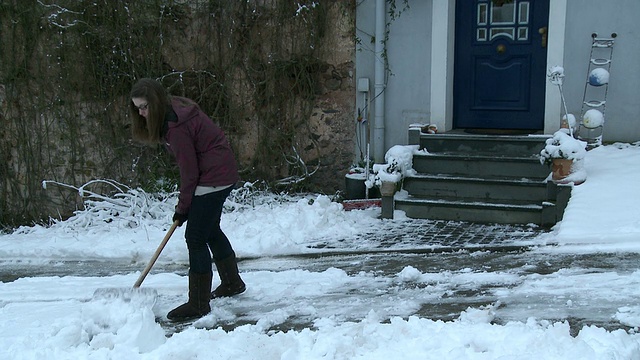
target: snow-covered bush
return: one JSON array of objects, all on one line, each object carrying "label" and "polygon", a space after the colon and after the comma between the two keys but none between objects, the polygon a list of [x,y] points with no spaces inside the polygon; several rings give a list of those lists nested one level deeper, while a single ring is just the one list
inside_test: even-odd
[{"label": "snow-covered bush", "polygon": [[540,153],[540,162],[544,164],[551,164],[554,159],[567,159],[572,160],[575,162],[583,159],[586,155],[586,149],[587,143],[577,139],[570,135],[570,129],[561,128],[553,134],[551,138],[547,139],[545,147]]},{"label": "snow-covered bush", "polygon": [[266,182],[262,181],[257,181],[253,182],[246,182],[241,186],[233,190],[227,199],[224,205],[224,212],[242,211],[266,204],[280,204],[299,201],[301,196],[296,196],[286,193],[276,193],[270,188]]},{"label": "snow-covered bush", "polygon": [[413,156],[415,153],[420,151],[418,145],[396,145],[389,149],[385,155],[386,164],[373,164],[373,174],[365,181],[365,185],[370,188],[374,186],[381,186],[383,182],[392,182],[397,183],[401,181],[405,176],[415,174],[415,170],[413,168]]},{"label": "snow-covered bush", "polygon": [[[113,180],[97,179],[88,182],[79,187],[52,181],[43,180],[42,185],[44,189],[51,185],[59,186],[75,190],[83,200],[83,208],[75,211],[73,216],[64,222],[65,224],[82,227],[88,227],[98,223],[106,222],[125,227],[136,227],[149,220],[157,220],[171,222],[171,218],[177,202],[177,192],[168,193],[162,192],[150,194],[139,188],[134,189]],[[104,190],[105,186],[114,190],[107,195],[91,190],[94,186]],[[57,223],[62,221],[57,219],[51,219],[51,223]]]},{"label": "snow-covered bush", "polygon": [[[178,200],[178,192],[166,192],[148,193],[139,188],[134,189],[113,180],[98,179],[90,181],[79,187],[48,180],[42,182],[43,189],[53,185],[67,188],[76,191],[83,200],[83,208],[75,211],[73,216],[68,219],[50,219],[50,225],[61,224],[75,228],[82,227],[86,228],[95,225],[100,225],[106,222],[118,227],[134,228],[151,221],[170,223]],[[266,204],[273,204],[298,201],[300,197],[272,192],[265,183],[257,181],[253,183],[248,182],[233,190],[225,202],[224,207],[224,212],[242,211]],[[108,194],[102,194],[89,189],[95,186],[105,190],[104,185],[114,190]]]}]

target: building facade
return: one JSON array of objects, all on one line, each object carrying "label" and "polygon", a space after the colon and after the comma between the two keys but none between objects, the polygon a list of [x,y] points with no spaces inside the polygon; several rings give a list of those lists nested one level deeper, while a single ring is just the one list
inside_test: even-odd
[{"label": "building facade", "polygon": [[[370,157],[383,163],[385,152],[394,145],[407,143],[409,126],[416,123],[436,125],[438,132],[461,131],[482,133],[495,131],[551,134],[558,129],[565,110],[575,116],[579,126],[585,110],[584,102],[595,96],[606,103],[601,108],[605,120],[602,128],[589,131],[588,137],[599,137],[604,142],[635,142],[640,140],[640,104],[637,87],[640,82],[640,62],[636,61],[640,50],[635,44],[639,36],[636,18],[640,11],[640,2],[635,0],[409,0],[361,0],[356,5],[356,111],[363,128],[359,133],[359,146],[370,142]],[[593,66],[592,59],[609,70],[609,81],[594,96],[588,93],[588,77]],[[592,47],[594,37],[612,39],[613,47],[602,53]],[[564,70],[561,87],[548,80],[549,68],[560,67]]]}]

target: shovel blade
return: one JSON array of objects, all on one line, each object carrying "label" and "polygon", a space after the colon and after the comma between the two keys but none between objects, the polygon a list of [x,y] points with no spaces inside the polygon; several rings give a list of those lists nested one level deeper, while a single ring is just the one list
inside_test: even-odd
[{"label": "shovel blade", "polygon": [[92,299],[95,300],[120,301],[127,303],[136,303],[149,306],[153,306],[155,303],[158,295],[156,289],[146,288],[100,288],[95,290]]}]

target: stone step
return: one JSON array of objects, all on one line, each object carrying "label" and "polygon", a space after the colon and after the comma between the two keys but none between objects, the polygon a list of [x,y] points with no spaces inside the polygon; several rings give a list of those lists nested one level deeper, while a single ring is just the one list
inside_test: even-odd
[{"label": "stone step", "polygon": [[429,153],[452,154],[456,154],[504,156],[521,156],[528,157],[540,153],[550,135],[524,135],[512,136],[490,135],[475,135],[454,133],[436,134],[426,134],[418,135],[417,140],[415,134],[409,133],[410,143],[417,143],[421,149],[426,149]]},{"label": "stone step", "polygon": [[454,201],[427,199],[409,196],[407,197],[396,197],[395,202],[395,209],[404,211],[407,217],[414,218],[441,220],[464,221],[479,223],[518,224],[534,224],[546,227],[554,225],[557,221],[559,209],[554,202],[545,202],[538,204],[508,204],[475,202],[463,200]]},{"label": "stone step", "polygon": [[413,196],[420,198],[445,199],[463,199],[476,202],[531,203],[538,203],[555,200],[555,184],[538,180],[534,181],[525,179],[519,180],[512,180],[446,176],[438,175],[419,174],[405,177],[403,183],[403,189]]},{"label": "stone step", "polygon": [[440,154],[430,153],[428,154],[417,154],[413,156],[413,168],[416,172],[424,174],[443,174],[469,176],[483,178],[502,178],[543,180],[548,177],[550,170],[548,166],[541,164],[538,157],[530,155],[527,157],[489,156],[450,154]]},{"label": "stone step", "polygon": [[404,211],[409,218],[464,221],[477,223],[534,224],[550,227],[561,219],[571,193],[571,186],[557,185],[549,181],[550,168],[539,161],[539,154],[550,135],[507,136],[466,134],[462,133],[425,134],[410,128],[409,133],[409,144],[417,145],[429,153],[414,154],[412,167],[416,173],[404,177],[403,182],[404,193],[395,195],[393,208]]}]

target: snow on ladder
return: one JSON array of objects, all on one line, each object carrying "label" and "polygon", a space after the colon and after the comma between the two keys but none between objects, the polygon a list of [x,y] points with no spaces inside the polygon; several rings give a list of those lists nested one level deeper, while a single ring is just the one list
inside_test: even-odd
[{"label": "snow on ladder", "polygon": [[581,113],[581,119],[578,126],[577,137],[582,140],[587,142],[588,149],[602,145],[602,140],[605,117],[606,102],[614,43],[617,36],[615,32],[608,38],[598,37],[597,33],[592,33],[592,42],[589,63],[587,70],[587,78],[585,84]]}]

